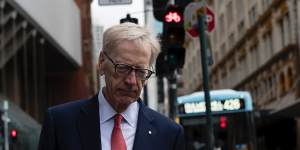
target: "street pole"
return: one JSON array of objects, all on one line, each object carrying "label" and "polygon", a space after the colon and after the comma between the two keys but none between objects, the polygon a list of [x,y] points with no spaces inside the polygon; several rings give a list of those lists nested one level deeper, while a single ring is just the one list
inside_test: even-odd
[{"label": "street pole", "polygon": [[207,138],[207,150],[213,150],[214,146],[214,135],[212,119],[211,106],[210,100],[209,85],[208,80],[209,82],[208,71],[208,66],[207,47],[206,43],[207,44],[205,32],[206,28],[206,24],[205,23],[206,17],[205,13],[203,14],[198,16],[199,36],[201,48],[200,47],[201,53],[202,70],[203,78],[203,85],[205,100],[206,112],[206,116]]},{"label": "street pole", "polygon": [[172,119],[176,118],[175,117],[175,104],[177,97],[177,83],[176,72],[175,70],[171,72],[168,78],[168,82],[169,84],[168,88],[169,92],[168,91],[169,95],[169,117]]},{"label": "street pole", "polygon": [[3,102],[3,108],[4,112],[2,118],[2,119],[4,122],[4,150],[9,150],[9,135],[8,128],[8,124],[10,120],[8,117],[8,112],[7,114],[8,108],[8,102],[9,101],[5,100]]}]

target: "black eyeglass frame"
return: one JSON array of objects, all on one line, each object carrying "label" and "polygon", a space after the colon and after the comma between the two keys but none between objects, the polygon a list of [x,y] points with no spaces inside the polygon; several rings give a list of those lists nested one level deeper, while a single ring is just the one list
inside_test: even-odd
[{"label": "black eyeglass frame", "polygon": [[[137,77],[143,80],[148,80],[151,76],[151,75],[155,73],[154,71],[148,69],[136,68],[135,67],[128,64],[122,63],[115,63],[111,57],[109,57],[109,55],[105,52],[103,52],[103,53],[114,66],[114,70],[116,74],[117,73],[124,74],[124,73],[128,75],[134,70],[135,72],[136,77]],[[138,73],[142,73],[145,72],[145,75],[140,74]],[[122,69],[124,69],[125,67],[125,70],[122,71]],[[123,68],[120,68],[121,65]]]}]

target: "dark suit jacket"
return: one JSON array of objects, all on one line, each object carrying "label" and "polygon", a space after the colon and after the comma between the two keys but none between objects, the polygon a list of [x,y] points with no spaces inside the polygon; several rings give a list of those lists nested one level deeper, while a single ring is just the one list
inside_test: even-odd
[{"label": "dark suit jacket", "polygon": [[[98,98],[96,95],[94,98],[87,100],[81,100],[49,108],[46,114],[41,133],[39,144],[39,150],[101,150],[100,128],[99,113],[99,107]],[[183,128],[167,118],[145,106],[141,100],[138,101],[140,107],[139,111],[137,128],[134,143],[133,150],[184,150],[184,141]],[[148,134],[150,130],[152,134]]]}]

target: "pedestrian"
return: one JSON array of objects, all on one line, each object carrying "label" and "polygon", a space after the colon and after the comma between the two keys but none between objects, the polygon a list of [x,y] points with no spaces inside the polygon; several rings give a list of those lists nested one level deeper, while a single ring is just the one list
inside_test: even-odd
[{"label": "pedestrian", "polygon": [[147,107],[139,97],[143,88],[150,76],[154,73],[152,69],[153,64],[160,50],[159,42],[152,36],[148,30],[138,25],[131,23],[124,23],[112,27],[106,30],[103,37],[103,48],[99,56],[98,69],[100,75],[104,76],[106,85],[101,89],[97,95],[90,99],[76,101],[56,106],[49,108],[46,114],[40,137],[39,146],[39,150],[138,150],[184,150],[184,143],[183,128],[171,120]]}]

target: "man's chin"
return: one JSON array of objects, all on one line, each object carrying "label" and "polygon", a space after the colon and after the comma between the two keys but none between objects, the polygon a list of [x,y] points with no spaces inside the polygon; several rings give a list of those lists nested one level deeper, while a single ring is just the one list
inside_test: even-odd
[{"label": "man's chin", "polygon": [[131,97],[125,96],[121,96],[123,97],[120,97],[119,101],[120,99],[120,103],[129,104],[130,104],[136,101],[137,99]]},{"label": "man's chin", "polygon": [[129,105],[136,101],[136,100],[131,98],[127,98],[121,97],[123,98],[119,98],[119,102],[118,100],[117,105],[118,109],[117,107],[118,111],[124,112],[122,111],[125,111],[128,107]]},{"label": "man's chin", "polygon": [[137,100],[137,98],[135,98],[127,96],[123,96],[118,98],[119,102],[119,104],[125,105],[129,105]]}]

